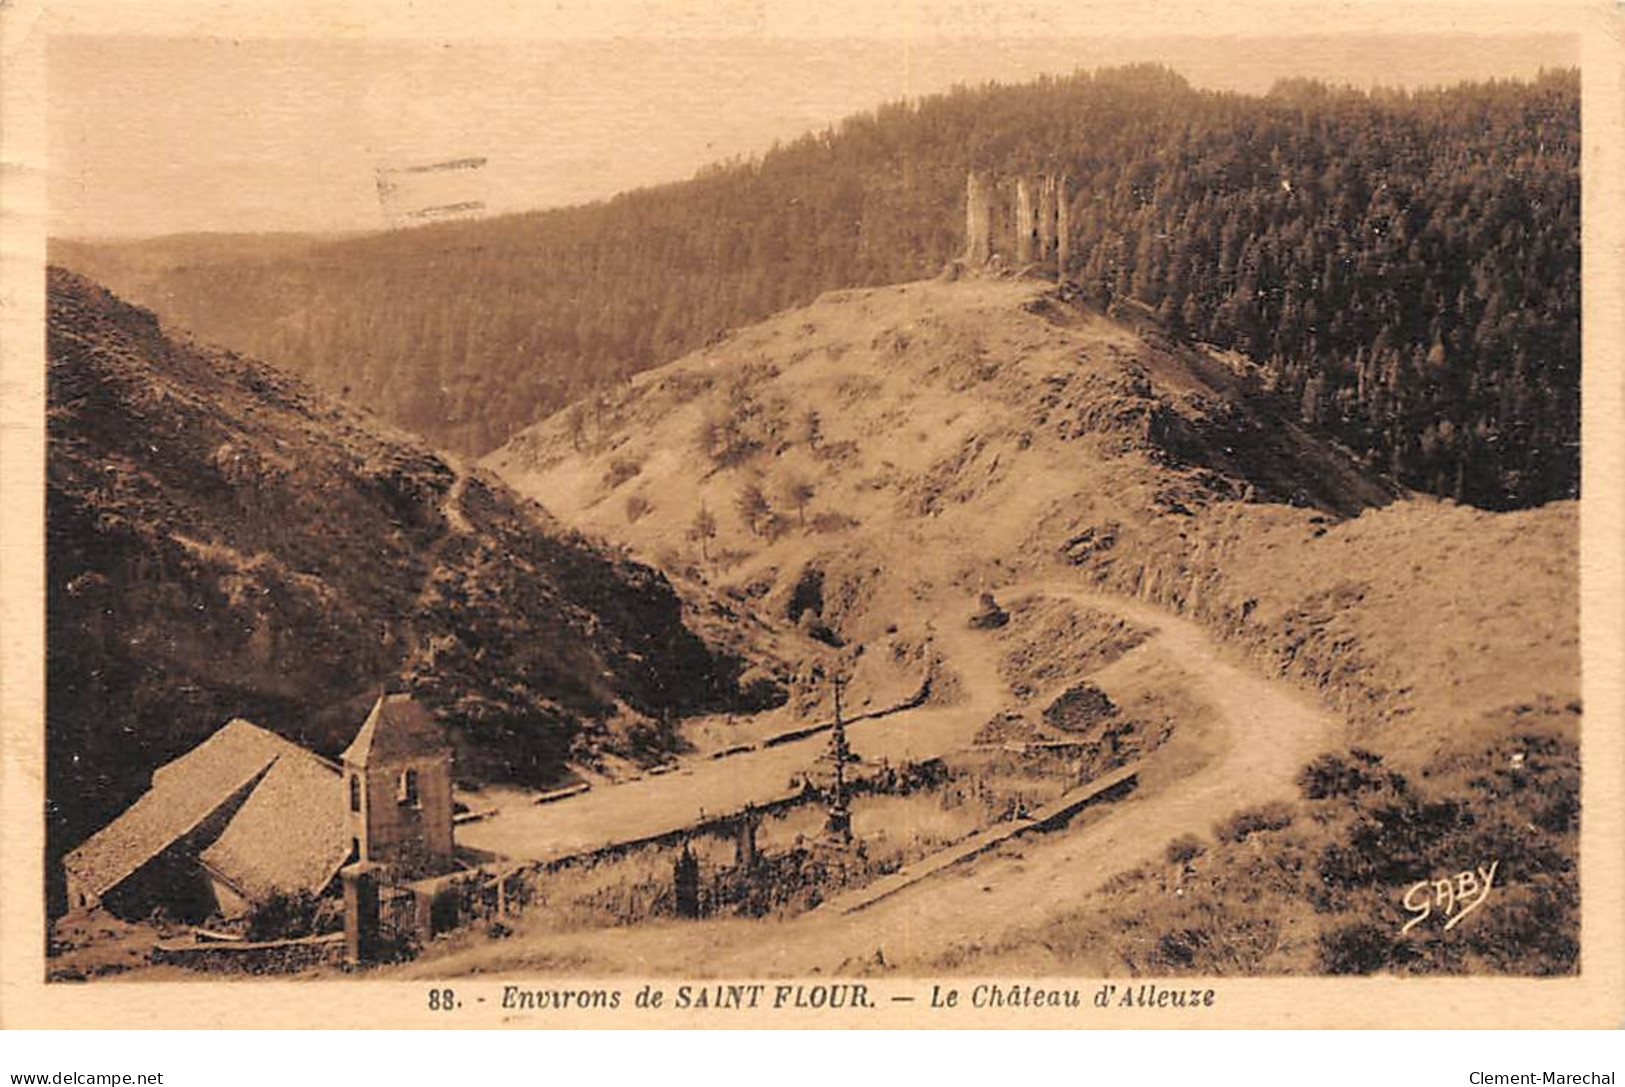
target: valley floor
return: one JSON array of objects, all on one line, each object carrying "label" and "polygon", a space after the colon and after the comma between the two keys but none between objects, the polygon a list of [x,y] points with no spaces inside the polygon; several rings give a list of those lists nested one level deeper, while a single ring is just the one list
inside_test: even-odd
[{"label": "valley floor", "polygon": [[[1143,602],[1106,596],[1055,580],[1002,589],[1006,602],[1041,596],[1117,616],[1154,631],[1150,638],[1088,679],[1124,705],[1151,688],[1182,699],[1188,715],[1171,741],[1148,760],[1135,793],[1106,807],[1092,809],[1057,831],[1026,836],[899,891],[855,915],[829,905],[786,920],[721,920],[549,931],[520,922],[515,937],[498,943],[454,938],[399,971],[406,976],[437,977],[472,973],[531,973],[557,966],[587,972],[667,972],[727,976],[864,970],[879,965],[944,969],[960,954],[1073,907],[1112,876],[1158,857],[1171,840],[1186,832],[1202,833],[1239,807],[1291,795],[1294,777],[1309,759],[1339,742],[1344,728],[1336,717],[1281,681],[1267,680],[1230,658],[1198,625]],[[532,856],[623,835],[635,838],[692,821],[699,812],[781,796],[790,777],[810,764],[828,741],[813,737],[529,809],[508,823],[471,824],[460,836],[483,848],[517,844]],[[853,727],[850,743],[866,762],[925,758],[961,750],[1012,695],[998,668],[1004,648],[994,633],[970,628],[968,603],[946,612],[934,626],[937,646],[960,679],[962,695],[954,704],[917,709]]]}]

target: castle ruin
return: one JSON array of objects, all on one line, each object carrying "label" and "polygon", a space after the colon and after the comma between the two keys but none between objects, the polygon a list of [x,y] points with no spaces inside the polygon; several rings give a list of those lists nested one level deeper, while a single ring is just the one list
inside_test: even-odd
[{"label": "castle ruin", "polygon": [[[1008,260],[1018,267],[1037,265],[1052,268],[1063,278],[1072,254],[1066,177],[1046,174],[1036,179],[1023,175],[1002,185],[980,171],[971,170],[966,177],[966,244],[963,262],[969,268],[982,268],[997,260]],[[995,193],[1002,188],[1008,195],[1013,187],[1008,217],[999,214],[995,208]]]}]

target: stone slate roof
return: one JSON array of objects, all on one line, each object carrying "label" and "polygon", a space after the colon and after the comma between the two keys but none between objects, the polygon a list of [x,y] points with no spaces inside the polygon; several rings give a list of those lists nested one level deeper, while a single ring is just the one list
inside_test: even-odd
[{"label": "stone slate roof", "polygon": [[279,737],[238,718],[228,723],[191,751],[155,771],[151,788],[118,818],[64,857],[63,865],[83,888],[101,897],[173,844],[223,808],[240,799],[245,790],[259,779],[276,759]]},{"label": "stone slate roof", "polygon": [[[63,866],[79,886],[101,898],[171,846],[199,829],[212,816],[229,814],[230,822],[203,856],[223,878],[251,897],[261,897],[267,888],[321,890],[347,852],[341,779],[338,769],[314,754],[246,720],[233,719],[191,751],[154,771],[151,788],[118,818],[64,857]],[[318,882],[318,875],[336,852],[339,858]]]},{"label": "stone slate roof", "polygon": [[329,763],[295,746],[292,751],[280,754],[218,839],[201,855],[204,864],[247,899],[259,902],[275,892],[307,891],[315,895],[328,885],[348,855],[342,774]]},{"label": "stone slate roof", "polygon": [[342,755],[344,764],[353,766],[385,765],[401,761],[449,753],[450,747],[444,732],[429,713],[406,694],[387,694],[380,697],[352,743]]}]

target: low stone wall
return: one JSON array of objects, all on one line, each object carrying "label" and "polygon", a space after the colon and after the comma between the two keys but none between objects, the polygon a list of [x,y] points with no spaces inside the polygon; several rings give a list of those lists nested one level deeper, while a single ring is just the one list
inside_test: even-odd
[{"label": "low stone wall", "polygon": [[293,939],[257,942],[243,941],[191,940],[162,941],[153,947],[152,962],[174,964],[197,970],[213,972],[274,973],[293,972],[315,965],[343,961],[344,934],[340,932]]}]

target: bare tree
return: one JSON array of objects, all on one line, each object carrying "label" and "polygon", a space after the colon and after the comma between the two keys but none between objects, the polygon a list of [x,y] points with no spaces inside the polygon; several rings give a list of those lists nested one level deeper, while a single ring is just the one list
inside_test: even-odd
[{"label": "bare tree", "polygon": [[807,408],[801,419],[802,437],[806,445],[815,450],[822,440],[822,424],[820,415],[815,408]]},{"label": "bare tree", "polygon": [[702,553],[702,561],[709,562],[708,543],[717,536],[718,528],[715,517],[702,502],[689,529],[689,539],[699,541]]},{"label": "bare tree", "polygon": [[586,445],[587,431],[587,411],[584,405],[578,401],[570,406],[567,411],[565,420],[568,433],[573,449],[578,452],[584,451]]},{"label": "bare tree", "polygon": [[805,506],[816,496],[816,485],[807,477],[792,471],[780,480],[780,492],[785,502],[795,508],[797,512],[799,526],[805,530]]},{"label": "bare tree", "polygon": [[741,489],[736,500],[736,510],[741,520],[753,535],[761,536],[773,515],[773,511],[759,483],[753,481],[746,484]]}]

